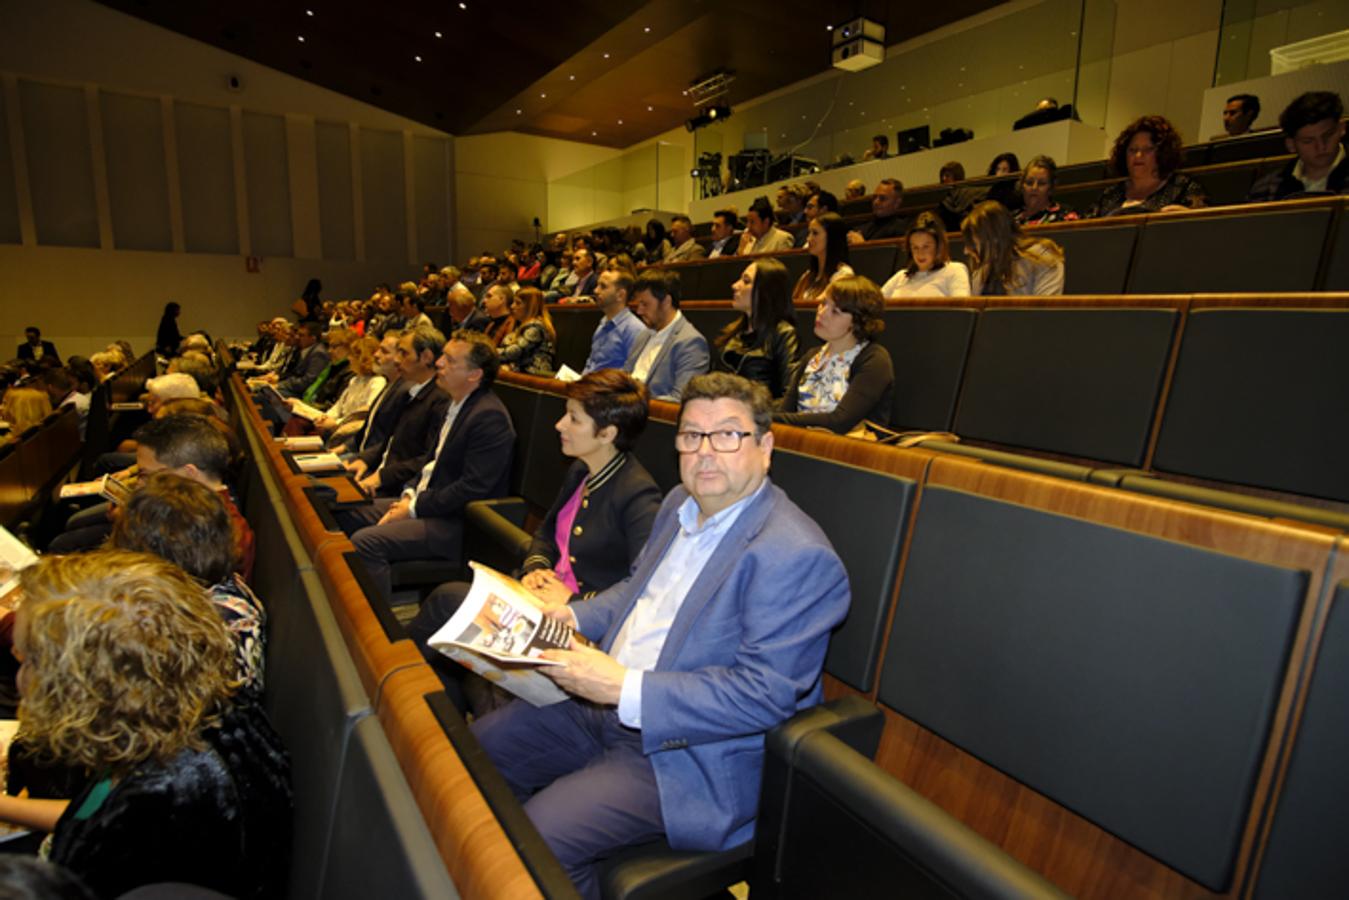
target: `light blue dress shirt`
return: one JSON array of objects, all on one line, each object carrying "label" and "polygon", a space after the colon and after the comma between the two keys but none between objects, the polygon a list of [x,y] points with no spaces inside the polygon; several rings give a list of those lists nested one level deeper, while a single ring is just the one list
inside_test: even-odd
[{"label": "light blue dress shirt", "polygon": [[605,368],[623,369],[634,340],[646,327],[629,309],[625,308],[612,319],[604,319],[594,332],[590,354],[582,374]]},{"label": "light blue dress shirt", "polygon": [[615,639],[610,652],[617,661],[628,668],[623,681],[618,708],[619,721],[632,728],[641,728],[641,692],[643,672],[655,667],[672,624],[689,591],[729,530],[752,499],[765,488],[766,480],[753,493],[717,513],[699,525],[700,508],[693,497],[686,499],[678,511],[680,528],[638,598]]}]

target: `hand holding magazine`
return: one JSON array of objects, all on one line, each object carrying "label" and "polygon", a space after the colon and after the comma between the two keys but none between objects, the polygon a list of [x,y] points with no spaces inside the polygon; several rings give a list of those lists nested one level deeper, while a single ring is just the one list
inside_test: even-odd
[{"label": "hand holding magazine", "polygon": [[537,706],[549,705],[567,699],[567,694],[536,668],[562,664],[541,657],[544,650],[570,650],[574,631],[571,627],[546,616],[533,595],[518,581],[477,562],[469,562],[475,576],[471,588],[455,615],[429,639],[428,645],[492,682]]}]

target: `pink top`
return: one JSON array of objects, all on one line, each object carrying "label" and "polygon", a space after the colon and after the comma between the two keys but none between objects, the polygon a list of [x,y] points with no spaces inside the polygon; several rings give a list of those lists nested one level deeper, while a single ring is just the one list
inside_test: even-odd
[{"label": "pink top", "polygon": [[554,570],[559,579],[574,593],[579,593],[579,586],[570,562],[569,545],[573,526],[579,511],[586,487],[584,480],[559,511],[556,520],[555,541],[559,551],[559,558]]}]

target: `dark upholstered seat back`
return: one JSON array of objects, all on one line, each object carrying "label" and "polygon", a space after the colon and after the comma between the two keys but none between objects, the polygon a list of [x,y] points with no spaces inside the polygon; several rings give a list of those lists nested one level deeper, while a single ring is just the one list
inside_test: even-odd
[{"label": "dark upholstered seat back", "polygon": [[1185,215],[1149,221],[1141,234],[1128,290],[1132,293],[1307,291],[1315,289],[1318,266],[1332,211],[1330,207],[1277,209],[1244,215]]},{"label": "dark upholstered seat back", "polygon": [[550,311],[556,334],[555,349],[555,361],[559,367],[565,363],[578,373],[582,371],[590,354],[591,342],[594,331],[598,327],[602,315],[596,307],[587,305],[553,306]]},{"label": "dark upholstered seat back", "polygon": [[520,496],[539,508],[546,509],[551,506],[561,488],[565,473],[573,460],[562,453],[559,436],[554,426],[565,415],[566,403],[565,398],[552,394],[540,393],[530,422],[516,424],[517,432],[520,436],[516,453],[524,456]]},{"label": "dark upholstered seat back", "polygon": [[1098,227],[1071,226],[1040,234],[1060,244],[1065,253],[1065,294],[1117,294],[1125,291],[1139,229],[1136,222]]},{"label": "dark upholstered seat back", "polygon": [[1193,310],[1187,322],[1153,462],[1161,471],[1349,502],[1349,373],[1349,310],[1321,310],[1216,308]]},{"label": "dark upholstered seat back", "polygon": [[541,395],[539,391],[498,380],[493,388],[510,415],[516,436],[515,450],[512,462],[510,489],[513,495],[519,495],[523,488],[528,460],[529,442]]},{"label": "dark upholstered seat back", "polygon": [[674,448],[675,424],[655,419],[649,419],[645,428],[635,443],[634,452],[664,494],[680,482],[678,455]]},{"label": "dark upholstered seat back", "polygon": [[847,618],[831,637],[825,671],[862,692],[869,690],[875,676],[885,618],[890,605],[901,550],[918,484],[913,480],[778,448],[773,454],[772,479],[828,536],[847,571],[853,600]]},{"label": "dark upholstered seat back", "polygon": [[1227,890],[1309,583],[1308,574],[945,487],[924,487],[880,680],[878,700],[973,755],[1214,891]]},{"label": "dark upholstered seat back", "polygon": [[1105,309],[994,308],[983,311],[974,335],[954,430],[966,438],[1130,465],[1142,465],[1179,315],[1176,309],[1150,308]]},{"label": "dark upholstered seat back", "polygon": [[880,246],[864,246],[853,248],[850,254],[850,264],[856,274],[868,278],[879,286],[884,284],[897,269],[896,262],[896,245],[889,244]]},{"label": "dark upholstered seat back", "polygon": [[347,756],[336,792],[332,844],[334,851],[329,853],[323,879],[323,896],[335,900],[364,900],[371,897],[428,898],[451,900],[459,896],[378,720],[370,716],[357,724],[348,743]]},{"label": "dark upholstered seat back", "polygon": [[1344,853],[1343,836],[1349,823],[1344,798],[1349,795],[1349,717],[1345,715],[1344,699],[1349,689],[1349,581],[1337,586],[1320,644],[1314,671],[1283,788],[1275,810],[1269,844],[1262,863],[1254,896],[1258,898],[1327,897],[1338,895],[1349,882],[1349,856]]}]

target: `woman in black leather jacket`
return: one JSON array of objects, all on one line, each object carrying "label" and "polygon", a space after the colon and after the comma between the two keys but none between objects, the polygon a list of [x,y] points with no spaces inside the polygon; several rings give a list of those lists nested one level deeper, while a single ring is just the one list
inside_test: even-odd
[{"label": "woman in black leather jacket", "polygon": [[749,264],[732,286],[733,308],[741,313],[716,339],[720,367],[765,385],[775,399],[783,396],[799,358],[799,341],[791,298],[788,273],[784,265],[773,258],[761,258]]}]

